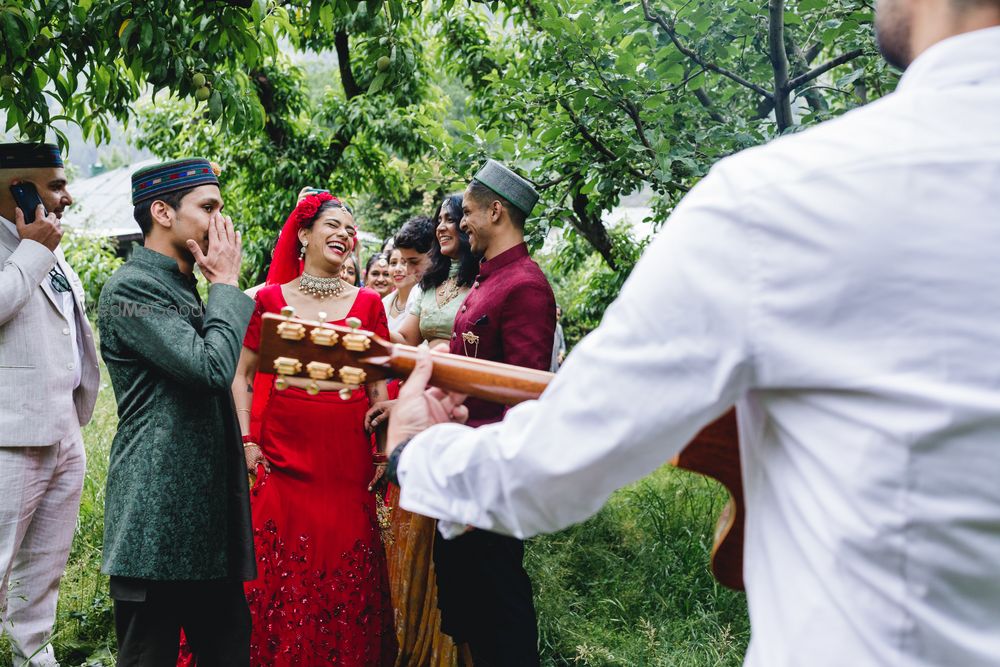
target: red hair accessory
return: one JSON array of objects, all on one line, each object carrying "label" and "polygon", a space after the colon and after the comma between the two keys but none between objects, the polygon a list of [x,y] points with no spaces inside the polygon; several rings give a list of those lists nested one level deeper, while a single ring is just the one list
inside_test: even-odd
[{"label": "red hair accessory", "polygon": [[[303,223],[313,219],[323,204],[331,201],[346,209],[339,199],[326,192],[307,195],[299,202],[286,220],[279,234],[266,280],[266,285],[284,284],[300,276],[303,269],[303,262],[300,256],[302,246],[297,233]],[[353,243],[356,248],[358,238],[354,236]]]}]

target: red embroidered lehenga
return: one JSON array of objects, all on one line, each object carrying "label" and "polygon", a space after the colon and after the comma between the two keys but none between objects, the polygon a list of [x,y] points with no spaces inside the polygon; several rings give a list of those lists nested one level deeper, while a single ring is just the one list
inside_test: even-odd
[{"label": "red embroidered lehenga", "polygon": [[[349,401],[342,400],[337,392],[322,392],[315,396],[295,387],[269,393],[261,413],[259,442],[272,471],[261,475],[250,493],[259,577],[245,586],[253,622],[251,664],[273,666],[342,665],[363,667],[394,663],[395,643],[384,549],[376,516],[376,497],[366,489],[374,474],[371,439],[362,426],[369,403],[364,389],[356,390]],[[359,317],[364,328],[389,337],[383,306],[376,293],[361,289],[347,317]],[[280,285],[272,285],[257,292],[258,307],[243,343],[252,350],[259,346],[260,314],[279,311],[285,304]]]}]

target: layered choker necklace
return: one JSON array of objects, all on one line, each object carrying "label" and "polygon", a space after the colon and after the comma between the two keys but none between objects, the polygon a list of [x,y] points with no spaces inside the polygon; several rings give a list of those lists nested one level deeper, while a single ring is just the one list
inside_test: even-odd
[{"label": "layered choker necklace", "polygon": [[345,283],[338,277],[320,277],[314,276],[303,271],[300,277],[298,288],[300,292],[314,297],[318,299],[323,300],[332,296],[339,296],[345,289]]}]

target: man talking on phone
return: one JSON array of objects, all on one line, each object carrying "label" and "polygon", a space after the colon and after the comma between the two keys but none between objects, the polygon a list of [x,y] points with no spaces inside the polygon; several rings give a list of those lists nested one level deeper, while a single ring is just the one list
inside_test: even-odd
[{"label": "man talking on phone", "polygon": [[91,418],[99,385],[99,371],[92,331],[85,314],[82,285],[59,249],[62,232],[59,220],[65,208],[72,203],[59,149],[52,144],[0,144],[0,394],[0,618],[11,645],[15,664],[34,666],[57,665],[50,641],[56,612],[59,582],[66,564],[76,524],[85,470],[85,454],[80,428]]}]

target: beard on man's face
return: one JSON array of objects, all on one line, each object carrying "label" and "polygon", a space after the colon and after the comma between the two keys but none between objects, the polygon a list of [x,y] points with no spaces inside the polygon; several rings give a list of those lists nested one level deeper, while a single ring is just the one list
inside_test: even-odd
[{"label": "beard on man's face", "polygon": [[876,7],[875,30],[878,47],[885,60],[891,65],[901,70],[905,70],[913,62],[910,50],[911,20],[909,13],[909,3],[904,0],[878,0]]}]

